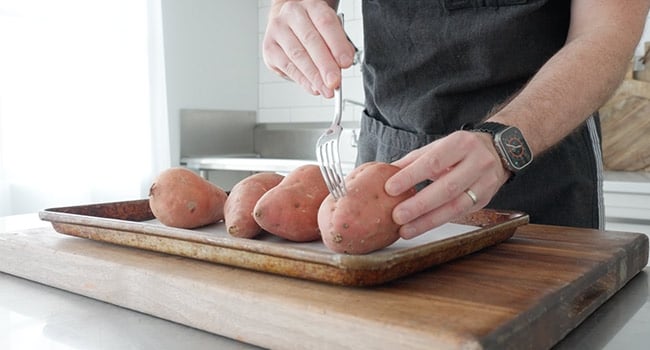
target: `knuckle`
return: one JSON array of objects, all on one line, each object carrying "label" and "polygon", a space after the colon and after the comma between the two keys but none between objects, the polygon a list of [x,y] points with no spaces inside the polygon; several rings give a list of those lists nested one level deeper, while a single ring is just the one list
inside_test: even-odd
[{"label": "knuckle", "polygon": [[425,169],[429,175],[436,175],[440,173],[442,169],[441,161],[439,157],[436,155],[431,155],[429,156],[424,158],[424,165]]},{"label": "knuckle", "polygon": [[302,36],[302,42],[306,44],[307,45],[312,45],[317,44],[320,40],[321,42],[322,38],[319,32],[315,30],[307,30]]},{"label": "knuckle", "polygon": [[328,11],[319,11],[318,13],[313,15],[312,17],[312,21],[316,26],[321,28],[324,27],[330,26],[338,23],[338,18],[334,12]]},{"label": "knuckle", "polygon": [[462,190],[459,185],[456,181],[445,181],[444,186],[445,191],[449,198],[452,198],[462,191]]},{"label": "knuckle", "polygon": [[452,218],[456,218],[464,214],[467,209],[465,204],[463,204],[463,198],[459,197],[459,200],[451,201],[449,205],[450,205],[450,209]]},{"label": "knuckle", "polygon": [[414,212],[416,217],[423,213],[427,212],[428,205],[426,201],[422,198],[414,198],[413,204]]},{"label": "knuckle", "polygon": [[287,1],[283,3],[279,13],[281,14],[279,15],[286,15],[288,16],[295,15],[299,12],[303,12],[303,7],[301,3],[297,1]]},{"label": "knuckle", "polygon": [[297,68],[292,62],[288,61],[282,65],[281,70],[286,74],[291,77],[293,77],[296,75],[297,69]]},{"label": "knuckle", "polygon": [[307,57],[307,53],[304,47],[294,47],[296,48],[291,48],[287,53],[288,57],[292,60],[296,61],[305,59]]},{"label": "knuckle", "polygon": [[304,76],[299,70],[296,65],[289,61],[287,61],[282,67],[281,69],[286,75],[288,77],[292,80],[306,89],[309,90],[308,88],[310,85],[306,78]]},{"label": "knuckle", "polygon": [[283,20],[281,16],[270,16],[268,19],[267,28],[266,32],[270,34],[274,33],[275,29],[279,28],[284,27],[286,22]]},{"label": "knuckle", "polygon": [[318,70],[311,70],[311,69],[305,74],[310,81],[315,82],[319,82],[320,80],[320,72],[319,74]]}]

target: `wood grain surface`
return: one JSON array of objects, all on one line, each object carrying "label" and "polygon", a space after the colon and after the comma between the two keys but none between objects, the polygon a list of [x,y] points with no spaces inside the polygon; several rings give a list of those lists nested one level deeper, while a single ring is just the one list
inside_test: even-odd
[{"label": "wood grain surface", "polygon": [[648,257],[648,237],[641,234],[534,225],[526,225],[519,228],[513,237],[505,242],[459,259],[377,287],[343,287],[279,276],[57,234],[49,227],[0,234],[0,270],[12,274],[149,314],[267,348],[293,349],[546,349],[555,344],[646,266]]},{"label": "wood grain surface", "polygon": [[600,109],[600,115],[602,134],[602,148],[604,165],[606,170],[628,171],[650,171],[650,140],[647,136],[650,132],[650,119],[648,115],[650,111],[650,83],[645,81],[631,80],[624,80],[615,93]]}]

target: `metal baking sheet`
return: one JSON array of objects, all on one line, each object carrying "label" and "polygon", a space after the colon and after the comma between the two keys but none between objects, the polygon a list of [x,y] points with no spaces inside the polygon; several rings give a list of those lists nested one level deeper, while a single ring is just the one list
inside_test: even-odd
[{"label": "metal baking sheet", "polygon": [[351,255],[332,252],[319,241],[304,243],[291,242],[266,233],[255,239],[236,238],[229,235],[223,222],[192,230],[167,227],[156,220],[151,211],[147,199],[45,209],[38,214],[41,219],[50,222],[56,231],[63,234],[218,263],[287,276],[340,285],[365,286],[381,284],[466,255],[506,240],[511,237],[518,226],[528,223],[528,215],[520,212],[483,209],[454,222],[449,223],[411,240],[399,240],[387,248],[365,255]]}]

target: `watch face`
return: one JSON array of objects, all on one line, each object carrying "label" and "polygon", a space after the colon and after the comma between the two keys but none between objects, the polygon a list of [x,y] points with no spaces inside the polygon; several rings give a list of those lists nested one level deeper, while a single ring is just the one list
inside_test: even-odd
[{"label": "watch face", "polygon": [[511,166],[513,171],[521,170],[532,161],[532,153],[519,130],[513,127],[505,129],[497,135],[497,141],[501,146],[503,153],[503,155],[506,159],[507,163]]}]

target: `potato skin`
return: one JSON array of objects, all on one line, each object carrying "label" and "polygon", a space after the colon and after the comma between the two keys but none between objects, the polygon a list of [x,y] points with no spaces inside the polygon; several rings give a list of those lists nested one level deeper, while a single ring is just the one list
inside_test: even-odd
[{"label": "potato skin", "polygon": [[346,176],[347,195],[336,201],[330,194],[323,202],[318,212],[318,220],[323,242],[328,248],[337,253],[358,254],[366,254],[387,247],[399,239],[398,229],[401,227],[392,220],[392,210],[397,204],[414,195],[416,191],[414,188],[398,196],[393,197],[388,195],[384,189],[385,182],[394,174],[400,170],[398,167],[383,162],[371,162],[363,164],[355,169]]},{"label": "potato skin", "polygon": [[253,238],[263,231],[255,220],[253,216],[253,210],[258,201],[267,191],[276,186],[285,178],[281,174],[265,172],[254,174],[245,178],[236,184],[231,190],[224,207],[225,222],[228,233],[233,237],[246,238]]},{"label": "potato skin", "polygon": [[254,209],[254,218],[261,228],[270,233],[295,242],[305,242],[319,239],[320,235],[317,218],[319,208],[322,202],[329,192],[322,176],[320,169],[317,165],[308,164],[298,167],[291,172],[275,187],[264,194],[258,201]]},{"label": "potato skin", "polygon": [[149,203],[154,216],[165,225],[180,228],[196,228],[217,222],[225,218],[223,209],[227,195],[224,190],[204,179],[189,169],[181,167],[172,167],[160,173],[150,188],[149,195]]}]

